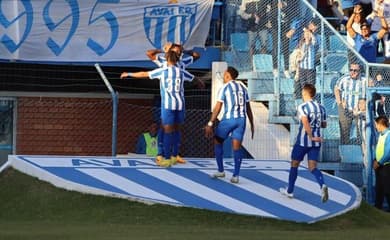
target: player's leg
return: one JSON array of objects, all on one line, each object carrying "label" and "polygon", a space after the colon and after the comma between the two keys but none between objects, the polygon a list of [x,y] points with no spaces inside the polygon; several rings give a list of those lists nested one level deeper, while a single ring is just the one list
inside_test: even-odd
[{"label": "player's leg", "polygon": [[223,161],[223,143],[226,138],[227,138],[231,128],[229,121],[230,120],[222,120],[217,126],[215,130],[214,143],[214,152],[217,164],[218,170],[217,172],[212,175],[212,177],[216,178],[217,177],[225,177]]},{"label": "player's leg", "polygon": [[163,141],[163,147],[164,157],[163,161],[160,161],[161,164],[158,165],[166,167],[170,166],[170,161],[172,146],[172,140],[174,121],[174,116],[171,110],[162,110],[162,122],[164,134]]},{"label": "player's leg", "polygon": [[310,171],[315,177],[317,181],[320,186],[321,190],[321,198],[322,202],[326,202],[328,199],[328,189],[324,182],[323,174],[321,172],[317,167],[317,162],[319,158],[320,148],[321,147],[312,147],[308,153],[308,166]]},{"label": "player's leg", "polygon": [[242,118],[234,120],[235,124],[234,125],[235,127],[231,130],[232,144],[233,153],[234,161],[234,171],[231,180],[232,183],[238,183],[239,181],[239,177],[240,169],[242,161],[242,156],[241,147],[246,125],[246,120],[245,118]]},{"label": "player's leg", "polygon": [[288,183],[288,187],[286,188],[281,188],[280,191],[282,194],[288,196],[286,197],[292,198],[296,180],[298,175],[298,168],[300,164],[307,152],[307,148],[296,144],[293,148],[291,155],[291,164],[289,174]]},{"label": "player's leg", "polygon": [[181,143],[181,126],[184,122],[185,116],[185,111],[183,110],[181,111],[175,111],[175,120],[173,136],[172,160],[174,162],[180,163],[184,163],[186,162],[183,158],[179,156],[180,147]]}]

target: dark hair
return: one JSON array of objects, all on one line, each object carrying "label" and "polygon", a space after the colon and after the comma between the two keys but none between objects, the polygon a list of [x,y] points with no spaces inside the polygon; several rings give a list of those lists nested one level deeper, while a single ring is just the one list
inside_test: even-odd
[{"label": "dark hair", "polygon": [[311,97],[314,97],[316,94],[316,89],[314,85],[309,83],[307,83],[303,86],[302,90],[304,90],[308,92]]},{"label": "dark hair", "polygon": [[387,128],[389,128],[389,120],[386,116],[382,115],[378,117],[375,120],[375,121],[377,124],[385,126]]},{"label": "dark hair", "polygon": [[166,53],[167,62],[168,61],[172,61],[170,62],[176,63],[178,62],[180,58],[179,54],[174,51],[170,50]]},{"label": "dark hair", "polygon": [[361,30],[364,26],[370,29],[370,25],[366,22],[364,22],[360,24],[360,28]]},{"label": "dark hair", "polygon": [[236,79],[237,78],[239,74],[237,70],[233,67],[229,66],[226,71],[229,72],[230,76],[231,74],[232,79]]}]

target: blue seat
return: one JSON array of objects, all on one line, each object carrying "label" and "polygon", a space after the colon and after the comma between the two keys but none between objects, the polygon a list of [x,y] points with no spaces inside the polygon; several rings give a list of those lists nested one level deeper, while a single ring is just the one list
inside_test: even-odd
[{"label": "blue seat", "polygon": [[234,51],[249,51],[248,33],[233,33],[230,35],[231,41],[231,49]]},{"label": "blue seat", "polygon": [[272,73],[273,72],[272,55],[270,54],[256,54],[254,55],[253,56],[253,71],[258,72],[268,72]]},{"label": "blue seat", "polygon": [[335,72],[342,74],[344,74],[348,73],[349,68],[348,63],[348,56],[344,53],[328,53],[325,57],[324,62],[325,60],[325,69],[326,71]]}]

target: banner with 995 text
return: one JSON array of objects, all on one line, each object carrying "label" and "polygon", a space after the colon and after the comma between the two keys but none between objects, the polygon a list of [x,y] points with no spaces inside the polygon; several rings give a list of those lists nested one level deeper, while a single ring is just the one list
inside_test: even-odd
[{"label": "banner with 995 text", "polygon": [[123,61],[146,60],[145,50],[156,48],[160,50],[166,42],[182,43],[187,50],[196,47],[204,47],[209,30],[214,0],[85,0],[0,0],[0,59],[7,60],[13,60],[55,62],[108,62]]}]

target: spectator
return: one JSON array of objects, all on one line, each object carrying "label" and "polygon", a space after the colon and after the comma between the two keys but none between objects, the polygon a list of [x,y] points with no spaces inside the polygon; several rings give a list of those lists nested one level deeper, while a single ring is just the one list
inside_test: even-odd
[{"label": "spectator", "polygon": [[379,134],[377,143],[376,148],[375,158],[373,162],[373,167],[375,171],[376,180],[375,183],[375,194],[376,192],[375,201],[375,207],[379,209],[383,209],[383,202],[385,197],[387,200],[387,204],[390,208],[390,137],[388,137],[390,132],[389,125],[389,119],[385,116],[381,116],[375,119],[375,127]]},{"label": "spectator", "polygon": [[347,17],[349,19],[353,13],[354,11],[354,6],[358,4],[359,4],[360,1],[358,0],[341,0],[341,8],[342,6],[343,15]]},{"label": "spectator", "polygon": [[158,152],[158,134],[159,125],[156,123],[152,123],[149,127],[147,132],[142,133],[139,137],[137,142],[136,149],[136,153],[139,154],[146,154],[147,156],[156,157]]},{"label": "spectator", "polygon": [[[175,132],[180,132],[180,127],[184,121],[185,112],[184,85],[184,81],[193,81],[193,76],[178,66],[180,55],[170,49],[166,54],[166,59],[167,61],[166,66],[147,72],[142,72],[144,71],[133,73],[123,72],[120,77],[122,79],[128,77],[141,78],[160,79],[161,105],[161,119],[164,131],[163,141],[164,149],[164,159],[157,162],[157,165],[164,167],[168,167],[177,163],[178,147],[180,144],[180,138],[176,137]],[[171,80],[175,78],[175,82]]]},{"label": "spectator", "polygon": [[224,84],[219,91],[217,98],[217,102],[213,108],[212,115],[205,129],[206,136],[211,137],[212,135],[212,128],[223,106],[224,108],[224,115],[215,130],[214,141],[215,156],[218,168],[218,171],[211,176],[214,178],[220,178],[225,177],[223,162],[223,143],[230,135],[232,139],[232,143],[234,163],[234,171],[231,180],[232,183],[239,183],[239,175],[242,158],[241,145],[244,136],[246,125],[246,118],[248,117],[251,129],[252,139],[254,134],[253,116],[249,100],[248,92],[246,88],[242,83],[235,80],[238,77],[238,73],[236,69],[232,67],[228,67],[224,73],[223,80]]},{"label": "spectator", "polygon": [[300,58],[298,60],[298,70],[295,76],[294,88],[295,100],[301,99],[301,91],[304,85],[307,83],[314,85],[316,84],[316,55],[318,48],[320,39],[318,35],[315,33],[317,29],[317,25],[315,23],[313,19],[309,24],[308,27],[303,29],[303,37],[298,46],[300,50],[301,54]]},{"label": "spectator", "polygon": [[261,0],[243,0],[238,12],[242,19],[246,21],[247,25],[248,36],[250,47],[250,56],[256,53],[256,43],[258,40],[260,44],[259,49],[259,53],[267,53],[268,51],[269,40],[271,24],[271,5],[267,1]]},{"label": "spectator", "polygon": [[288,181],[288,188],[280,188],[280,193],[290,198],[293,198],[294,185],[298,175],[298,167],[303,160],[306,154],[308,158],[308,164],[310,172],[314,175],[321,189],[321,198],[322,202],[326,202],[328,199],[328,189],[324,182],[323,176],[317,167],[317,163],[319,156],[322,139],[321,128],[326,128],[326,117],[327,119],[325,108],[320,104],[314,100],[316,92],[315,86],[311,84],[306,84],[302,90],[302,98],[304,102],[298,106],[298,117],[300,121],[297,138],[291,154],[291,164]]},{"label": "spectator", "polygon": [[[341,144],[351,144],[351,140],[350,135],[351,131],[352,121],[355,121],[356,127],[358,124],[358,120],[357,116],[354,116],[353,112],[358,110],[358,103],[360,99],[365,97],[365,92],[366,78],[362,77],[360,73],[360,68],[359,64],[355,63],[350,64],[349,74],[340,78],[335,86],[334,90],[335,98],[338,108],[340,129],[341,139],[340,138]],[[360,133],[357,130],[357,136],[358,142],[361,138]]]},{"label": "spectator", "polygon": [[382,94],[380,94],[378,98],[378,99],[375,100],[374,105],[375,109],[374,114],[375,112],[375,117],[383,116],[387,116],[386,111],[386,96]]},{"label": "spectator", "polygon": [[361,145],[363,156],[366,156],[366,126],[367,128],[366,121],[366,99],[364,98],[360,98],[358,104],[358,108],[359,109],[355,110],[354,115],[357,117],[358,121],[357,127],[361,137]]},{"label": "spectator", "polygon": [[360,0],[360,4],[362,8],[362,12],[364,17],[366,18],[370,13],[371,15],[371,13],[373,9],[373,2],[376,0]]},{"label": "spectator", "polygon": [[242,0],[225,0],[225,5],[223,17],[224,17],[224,28],[225,32],[224,33],[227,46],[228,45],[230,45],[230,37],[231,33],[236,32],[240,32],[242,26],[241,25],[241,21],[239,17],[237,14],[238,9],[241,4]]},{"label": "spectator", "polygon": [[356,14],[360,14],[362,7],[356,6],[354,11],[347,23],[347,30],[349,34],[354,40],[355,44],[354,47],[368,62],[375,63],[377,55],[377,44],[378,40],[383,38],[384,35],[387,31],[387,24],[383,16],[383,11],[379,11],[378,14],[381,20],[382,28],[378,33],[371,34],[370,30],[370,26],[366,23],[362,23],[360,27],[361,29],[361,34],[357,33],[352,27],[353,22]]}]

